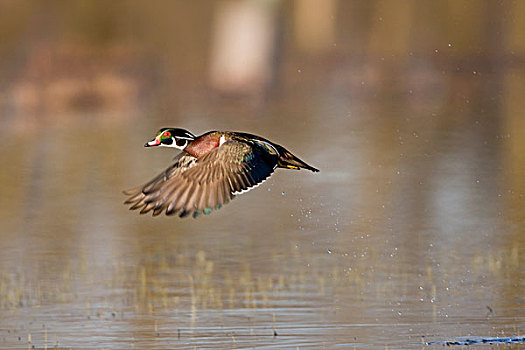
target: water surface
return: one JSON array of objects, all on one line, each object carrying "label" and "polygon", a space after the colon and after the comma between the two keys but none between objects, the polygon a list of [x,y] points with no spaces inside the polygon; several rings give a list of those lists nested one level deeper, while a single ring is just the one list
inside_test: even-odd
[{"label": "water surface", "polygon": [[[470,45],[472,37],[453,26],[444,43],[426,29],[441,26],[409,16],[414,44],[388,46],[388,23],[403,26],[401,14],[420,13],[424,9],[406,2],[415,12],[381,12],[388,3],[374,7],[340,2],[338,9],[353,16],[353,21],[337,21],[338,37],[329,46],[329,53],[305,55],[285,34],[276,80],[264,97],[217,96],[206,84],[207,41],[191,39],[181,30],[161,30],[186,39],[173,42],[164,53],[165,36],[142,33],[148,55],[145,63],[125,49],[94,59],[90,50],[68,51],[75,59],[40,65],[15,59],[0,61],[14,73],[0,90],[0,284],[0,348],[126,349],[249,348],[286,349],[414,349],[443,347],[424,343],[479,337],[522,336],[525,324],[524,215],[525,182],[524,69],[518,45],[498,52],[499,38],[470,33],[482,49]],[[167,149],[147,149],[142,146],[161,126],[185,127],[196,134],[215,129],[238,130],[258,134],[283,145],[321,172],[279,170],[257,189],[238,197],[222,209],[199,219],[141,216],[127,209],[121,191],[146,181],[168,166],[175,153]],[[81,71],[90,61],[105,78],[70,101],[66,91],[76,84],[56,78],[68,61],[80,82],[93,71]],[[170,11],[184,24],[184,32],[202,38],[212,10],[200,5],[188,5],[193,12]],[[167,25],[156,5],[142,15],[139,5],[128,1],[126,11],[114,11],[118,18],[149,16]],[[95,26],[116,36],[134,34],[122,21],[112,29],[110,13],[105,27]],[[490,30],[498,21],[500,12],[484,12]],[[30,91],[42,89],[41,104],[31,105]],[[174,60],[163,66],[154,59],[163,55]]]}]

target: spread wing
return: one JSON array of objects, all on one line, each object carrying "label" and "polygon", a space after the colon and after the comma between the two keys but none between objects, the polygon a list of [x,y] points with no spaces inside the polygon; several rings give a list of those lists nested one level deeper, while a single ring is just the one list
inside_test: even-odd
[{"label": "spread wing", "polygon": [[129,198],[124,204],[131,204],[130,209],[140,209],[141,214],[153,211],[154,216],[158,215],[164,211],[168,215],[177,214],[182,217],[192,214],[195,218],[202,213],[207,214],[227,203],[236,195],[245,192],[261,183],[273,173],[278,161],[278,156],[269,154],[256,145],[231,140],[224,143],[200,158],[196,158],[184,152],[175,158],[175,163],[143,186],[124,192]]}]

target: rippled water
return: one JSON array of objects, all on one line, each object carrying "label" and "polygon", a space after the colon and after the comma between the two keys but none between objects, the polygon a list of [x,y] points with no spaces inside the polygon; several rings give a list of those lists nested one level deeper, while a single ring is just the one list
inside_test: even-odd
[{"label": "rippled water", "polygon": [[[217,112],[217,119],[206,123],[179,116],[171,121],[160,115],[142,123],[122,121],[115,123],[74,122],[19,131],[5,127],[1,138],[3,170],[2,175],[0,265],[0,346],[4,348],[146,348],[150,349],[173,348],[380,348],[419,349],[425,342],[469,336],[519,336],[525,323],[523,252],[523,164],[515,159],[515,133],[503,129],[516,118],[480,98],[473,110],[486,109],[491,118],[448,116],[443,112],[405,112],[401,106],[380,110],[372,108],[370,100],[350,105],[346,99],[328,94],[312,106],[297,109],[301,95],[290,94],[286,103],[263,119],[242,119]],[[168,164],[174,152],[164,149],[144,149],[143,142],[165,123],[205,132],[203,124],[255,132],[285,145],[302,158],[321,169],[318,174],[280,170],[261,187],[242,196],[215,213],[197,220],[142,216],[123,207],[121,190],[146,180]],[[283,123],[279,115],[290,115]]]},{"label": "rippled water", "polygon": [[[354,23],[339,15],[339,36],[346,39],[326,45],[332,52],[306,57],[289,42],[267,97],[247,102],[240,96],[218,97],[205,88],[201,71],[209,43],[202,39],[212,15],[207,6],[190,7],[190,11],[165,12],[162,5],[152,6],[142,19],[143,5],[139,2],[114,2],[113,12],[126,35],[135,37],[133,14],[150,24],[160,17],[165,25],[138,40],[156,39],[156,51],[146,46],[146,54],[175,58],[167,72],[134,56],[132,48],[92,57],[92,50],[69,49],[53,65],[46,50],[32,52],[37,59],[20,68],[0,90],[0,348],[127,349],[257,348],[278,349],[401,349],[442,348],[438,342],[457,339],[522,336],[525,324],[525,166],[524,71],[519,49],[481,52],[459,40],[435,48],[419,38],[435,38],[423,19],[425,31],[416,34],[417,48],[393,42],[390,54],[375,54],[375,42],[388,42],[389,26],[374,26],[384,20],[397,28],[406,17],[387,17],[389,2],[374,4],[339,2],[339,9],[353,16]],[[279,170],[260,187],[239,197],[220,210],[199,219],[141,216],[124,206],[122,190],[143,183],[167,167],[175,153],[167,149],[147,149],[142,146],[162,126],[185,127],[196,134],[215,129],[246,131],[282,144],[321,172]],[[93,19],[76,26],[76,16],[62,24],[90,33],[90,37],[115,32],[105,6],[92,5]],[[164,51],[173,31],[182,43],[175,41]],[[44,27],[55,20],[44,16],[39,23]],[[68,9],[81,18],[82,6]],[[75,73],[70,78],[61,71],[65,66]],[[460,35],[455,23],[449,34]],[[436,6],[443,16],[449,7]],[[370,32],[369,43],[359,38]],[[186,10],[180,1],[170,5]],[[361,13],[372,15],[360,23]],[[102,75],[91,82],[93,71]],[[30,19],[30,11],[18,15]],[[11,69],[20,62],[14,56]],[[490,42],[498,48],[496,35]]]}]

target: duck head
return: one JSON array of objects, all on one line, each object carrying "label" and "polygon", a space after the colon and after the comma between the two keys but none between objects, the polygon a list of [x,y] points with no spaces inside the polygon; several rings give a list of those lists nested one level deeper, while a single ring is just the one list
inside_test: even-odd
[{"label": "duck head", "polygon": [[154,139],[146,143],[145,143],[144,147],[162,146],[176,148],[182,150],[191,142],[195,140],[195,136],[190,132],[186,130],[178,128],[161,128],[157,133]]}]

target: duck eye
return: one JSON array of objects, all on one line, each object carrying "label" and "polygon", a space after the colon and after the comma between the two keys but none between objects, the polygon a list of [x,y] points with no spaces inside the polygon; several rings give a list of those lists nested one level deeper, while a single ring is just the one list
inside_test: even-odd
[{"label": "duck eye", "polygon": [[188,140],[180,139],[176,139],[176,144],[178,147],[182,147],[186,145],[187,141]]},{"label": "duck eye", "polygon": [[163,136],[166,137],[170,137],[171,135],[172,134],[168,131],[166,131]]}]

